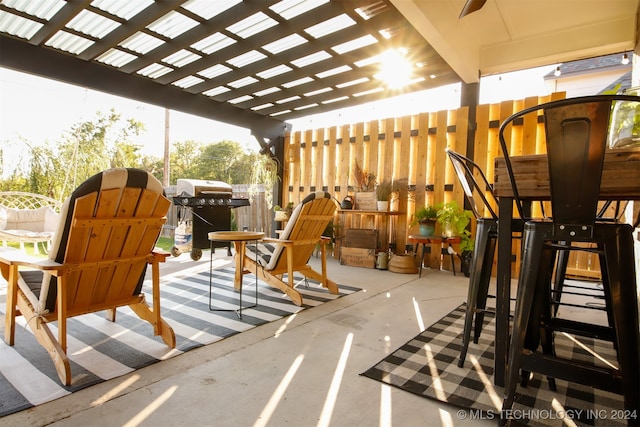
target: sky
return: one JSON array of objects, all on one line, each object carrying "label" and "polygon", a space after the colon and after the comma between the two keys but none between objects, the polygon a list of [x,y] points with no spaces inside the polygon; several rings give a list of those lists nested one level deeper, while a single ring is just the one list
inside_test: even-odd
[{"label": "sky", "polygon": [[[142,122],[146,130],[133,142],[141,145],[144,154],[162,157],[164,152],[165,112],[164,108],[111,95],[0,67],[0,143],[14,142],[23,139],[38,146],[46,141],[53,143],[75,124],[95,119],[97,111],[108,112],[112,107],[125,118],[132,118]],[[360,122],[363,116],[371,120],[392,117],[400,117],[426,111],[438,111],[444,109],[453,109],[459,107],[459,84],[394,98],[390,100],[306,117],[291,121],[294,131]],[[192,140],[207,144],[227,140],[235,141],[254,151],[259,151],[259,144],[247,129],[171,110],[170,115],[169,139],[171,144],[179,141]],[[541,77],[554,67],[550,66],[519,72],[485,77],[480,86],[480,103],[492,103],[507,99],[516,99],[549,93]],[[22,143],[17,143],[16,151],[22,149]]]},{"label": "sky", "polygon": [[[143,103],[64,83],[6,69],[0,67],[0,142],[14,140],[19,136],[36,144],[46,141],[54,142],[74,124],[85,121],[92,121],[98,111],[108,112],[112,107],[125,118],[132,118],[142,122],[146,129],[134,143],[142,145],[143,153],[162,157],[164,151],[165,109],[154,105]],[[193,140],[205,143],[213,143],[225,140],[232,140],[256,151],[260,150],[258,143],[248,130],[203,118],[170,110],[170,124],[169,128],[170,142]]]}]

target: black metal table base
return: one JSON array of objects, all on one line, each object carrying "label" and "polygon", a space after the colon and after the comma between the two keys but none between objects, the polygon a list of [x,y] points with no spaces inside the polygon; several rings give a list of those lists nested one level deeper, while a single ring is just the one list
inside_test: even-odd
[{"label": "black metal table base", "polygon": [[[244,277],[244,271],[241,276],[238,293],[239,293],[239,307],[237,308],[226,309],[213,306],[212,304],[213,284],[212,286],[213,278],[213,252],[214,254],[213,245],[211,243],[210,263],[209,286],[209,311],[230,312],[235,312],[239,319],[242,319],[242,310],[244,310],[257,307],[258,303],[258,278],[256,274],[255,279],[255,303],[243,307],[243,300],[242,296]],[[244,264],[241,259],[240,265],[243,271]],[[256,250],[257,255],[257,241],[255,242]],[[236,253],[237,257],[242,255]]]}]

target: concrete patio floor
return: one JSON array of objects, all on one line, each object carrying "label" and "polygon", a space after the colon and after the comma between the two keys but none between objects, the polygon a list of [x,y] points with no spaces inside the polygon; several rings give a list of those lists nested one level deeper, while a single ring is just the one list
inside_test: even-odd
[{"label": "concrete patio floor", "polygon": [[[363,288],[359,292],[265,325],[77,392],[65,397],[0,419],[1,426],[273,426],[425,426],[495,425],[495,421],[464,420],[458,413],[458,409],[393,388],[359,375],[466,300],[468,279],[459,273],[455,278],[451,272],[424,269],[420,279],[417,274],[397,274],[388,271],[342,266],[334,259],[328,260],[330,276],[339,283]],[[165,274],[195,265],[186,253],[163,264],[161,271]],[[209,252],[205,251],[198,263],[209,263]],[[224,257],[227,251],[217,250],[215,257]],[[311,264],[319,266],[319,259],[312,258]]]}]

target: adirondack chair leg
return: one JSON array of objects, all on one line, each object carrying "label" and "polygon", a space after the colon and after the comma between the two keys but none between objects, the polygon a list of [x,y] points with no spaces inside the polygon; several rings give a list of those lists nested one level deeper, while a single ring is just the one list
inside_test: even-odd
[{"label": "adirondack chair leg", "polygon": [[154,335],[161,337],[168,347],[175,348],[176,343],[175,334],[171,326],[161,317],[160,306],[160,292],[159,285],[160,281],[159,266],[159,262],[157,258],[151,262],[152,268],[152,290],[153,310],[143,300],[138,303],[129,306],[140,318],[149,322],[154,328]]},{"label": "adirondack chair leg", "polygon": [[[18,271],[17,265],[13,265],[9,267],[8,280],[9,285],[8,287],[5,316],[5,342],[10,346],[14,345],[15,337],[15,319],[17,315],[16,310],[16,304],[18,287],[17,283]],[[3,268],[3,276],[5,270]]]},{"label": "adirondack chair leg", "polygon": [[269,285],[282,291],[290,298],[295,305],[302,306],[302,296],[299,292],[279,278],[272,274],[265,271],[262,267],[257,265],[255,261],[248,256],[246,256],[244,260],[244,267],[253,274],[257,275],[258,278]]},{"label": "adirondack chair leg", "polygon": [[[326,277],[326,271],[324,275],[319,273],[314,270],[309,266],[306,266],[305,268],[297,270],[306,277],[317,281],[321,283],[323,287],[327,288],[332,294],[338,294],[339,290],[337,284],[331,280]],[[326,282],[323,283],[324,278],[326,278]]]},{"label": "adirondack chair leg", "polygon": [[175,334],[172,328],[163,318],[155,314],[159,313],[159,308],[155,308],[153,310],[143,301],[132,305],[128,306],[142,319],[150,323],[154,328],[154,335],[160,336],[167,346],[174,349],[176,344]]},{"label": "adirondack chair leg", "polygon": [[293,260],[293,247],[290,245],[285,244],[286,247],[287,245],[287,264],[288,284],[291,289],[295,288],[294,287],[294,281]]},{"label": "adirondack chair leg", "polygon": [[31,328],[36,339],[48,352],[53,362],[60,380],[65,385],[70,385],[72,380],[70,364],[66,351],[51,331],[46,323],[40,318],[34,315],[33,307],[27,302],[28,300],[25,296],[21,296],[17,301],[20,312],[25,313],[27,318],[33,318],[33,323]]},{"label": "adirondack chair leg", "polygon": [[58,326],[58,342],[66,358],[67,342],[67,301],[66,294],[67,296],[66,276],[59,276],[57,283],[58,288],[57,291],[57,300]]}]

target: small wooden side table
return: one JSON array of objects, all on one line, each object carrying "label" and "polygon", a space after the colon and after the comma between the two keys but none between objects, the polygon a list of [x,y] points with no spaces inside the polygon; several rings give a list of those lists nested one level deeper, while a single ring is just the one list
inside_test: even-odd
[{"label": "small wooden side table", "polygon": [[[244,271],[244,266],[245,248],[247,242],[254,241],[257,247],[258,241],[264,237],[264,232],[238,231],[215,231],[208,233],[208,238],[211,243],[210,266],[209,301],[209,307],[210,311],[234,311],[239,318],[242,318],[242,310],[244,309],[256,307],[258,303],[258,278],[256,275],[255,284],[255,304],[243,307],[242,300],[242,286]],[[233,242],[235,251],[236,263],[234,281],[234,287],[239,293],[239,309],[226,309],[213,307],[211,302],[212,298],[212,270],[213,246],[213,241]],[[256,247],[256,254],[258,253]]]},{"label": "small wooden side table", "polygon": [[[454,256],[455,252],[450,252],[448,248],[455,243],[460,243],[461,239],[459,236],[454,236],[450,237],[443,235],[434,235],[430,236],[416,235],[408,235],[408,241],[416,245],[414,252],[418,255],[419,246],[422,245],[422,252],[420,253],[419,272],[419,276],[420,278],[423,265],[425,252],[428,245],[435,244],[441,244],[441,255],[449,255],[451,259],[451,265],[454,276],[456,275]],[[449,245],[445,248],[445,244]]]}]

